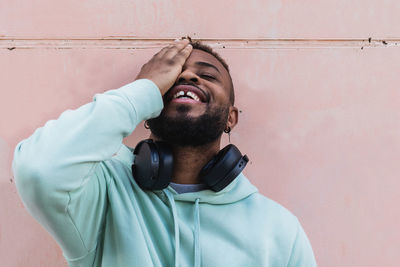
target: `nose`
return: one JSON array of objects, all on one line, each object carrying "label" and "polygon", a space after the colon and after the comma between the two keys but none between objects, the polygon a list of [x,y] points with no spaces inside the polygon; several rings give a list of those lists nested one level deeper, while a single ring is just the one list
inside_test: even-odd
[{"label": "nose", "polygon": [[199,80],[199,77],[194,72],[189,69],[184,69],[181,73],[177,78],[177,83],[187,82],[191,82],[197,84],[198,84]]}]

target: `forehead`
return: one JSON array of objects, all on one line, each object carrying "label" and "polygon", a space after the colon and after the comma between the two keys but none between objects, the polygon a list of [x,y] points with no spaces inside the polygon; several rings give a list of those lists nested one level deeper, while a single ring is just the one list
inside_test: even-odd
[{"label": "forehead", "polygon": [[186,67],[194,65],[195,66],[201,66],[195,63],[202,62],[208,63],[216,67],[223,77],[229,77],[229,74],[225,68],[218,59],[211,54],[207,52],[197,49],[193,49],[190,55],[186,61],[184,65]]}]

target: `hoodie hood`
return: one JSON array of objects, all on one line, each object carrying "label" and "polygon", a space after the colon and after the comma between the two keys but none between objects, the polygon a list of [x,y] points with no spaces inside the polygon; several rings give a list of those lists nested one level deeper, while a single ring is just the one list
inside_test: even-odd
[{"label": "hoodie hood", "polygon": [[219,192],[215,192],[209,189],[196,192],[184,193],[180,194],[176,193],[174,189],[170,186],[163,190],[167,190],[173,194],[175,201],[190,202],[195,202],[198,198],[200,203],[204,203],[211,204],[220,205],[233,203],[241,200],[249,196],[254,193],[258,192],[257,188],[251,184],[247,178],[241,172],[235,180],[230,183],[229,185]]}]

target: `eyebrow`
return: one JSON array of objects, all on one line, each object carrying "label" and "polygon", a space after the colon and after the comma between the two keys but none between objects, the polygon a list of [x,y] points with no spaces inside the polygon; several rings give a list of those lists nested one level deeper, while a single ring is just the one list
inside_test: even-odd
[{"label": "eyebrow", "polygon": [[218,73],[220,73],[219,69],[215,66],[211,64],[206,62],[199,61],[194,63],[196,64],[194,65],[198,65],[201,66],[214,68]]}]

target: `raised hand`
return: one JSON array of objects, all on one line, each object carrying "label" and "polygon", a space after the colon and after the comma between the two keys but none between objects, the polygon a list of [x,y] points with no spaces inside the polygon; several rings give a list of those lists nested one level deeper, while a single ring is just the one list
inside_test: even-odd
[{"label": "raised hand", "polygon": [[162,95],[163,95],[172,87],[182,70],[182,67],[192,51],[192,47],[187,39],[177,40],[172,44],[162,49],[150,59],[147,63],[143,65],[136,79],[149,79],[153,81],[158,87]]}]

